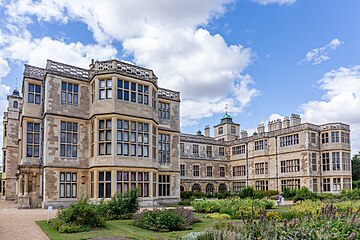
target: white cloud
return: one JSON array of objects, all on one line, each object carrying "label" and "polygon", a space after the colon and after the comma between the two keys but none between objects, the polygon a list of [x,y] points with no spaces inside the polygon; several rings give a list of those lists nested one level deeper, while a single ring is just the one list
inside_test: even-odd
[{"label": "white cloud", "polygon": [[268,5],[272,4],[285,5],[290,5],[295,3],[297,1],[295,0],[251,0],[254,2],[258,3],[262,5]]},{"label": "white cloud", "polygon": [[326,91],[321,100],[313,100],[300,106],[304,120],[310,122],[321,124],[331,122],[342,122],[350,124],[351,129],[352,147],[353,151],[360,151],[360,69],[360,65],[351,67],[343,67],[326,73],[320,81],[320,89],[325,90]]},{"label": "white cloud", "polygon": [[331,41],[331,42],[324,46],[319,48],[316,48],[308,52],[307,51],[306,57],[299,62],[300,65],[303,61],[312,62],[313,65],[319,64],[330,59],[329,55],[328,54],[328,50],[334,50],[339,46],[343,44],[343,42],[336,38]]},{"label": "white cloud", "polygon": [[[153,1],[94,1],[90,2],[66,0],[62,1],[48,0],[36,1],[26,0],[10,1],[6,5],[8,16],[15,21],[27,23],[31,22],[33,16],[40,21],[57,22],[63,24],[74,21],[80,21],[86,24],[99,45],[91,45],[88,49],[80,43],[74,43],[66,44],[62,41],[46,38],[28,41],[29,45],[33,44],[39,47],[37,51],[28,53],[26,44],[19,42],[14,48],[23,50],[10,51],[12,58],[36,62],[40,62],[44,58],[51,58],[58,57],[63,61],[71,64],[75,61],[68,61],[66,53],[75,49],[75,56],[68,56],[83,65],[82,58],[76,58],[78,52],[85,52],[89,55],[90,48],[97,47],[105,51],[103,46],[108,46],[111,50],[113,41],[121,41],[125,55],[133,56],[135,63],[153,69],[158,77],[160,86],[181,91],[182,101],[182,125],[196,124],[199,119],[223,111],[225,102],[231,103],[231,109],[235,114],[240,112],[260,92],[249,85],[253,83],[249,76],[243,76],[243,71],[251,62],[253,52],[239,44],[228,45],[220,34],[212,35],[203,27],[212,20],[224,14],[234,1],[230,0],[168,1],[159,0]],[[202,107],[195,120],[190,114],[197,107]],[[56,49],[61,49],[64,54],[57,53]],[[48,56],[50,52],[54,52],[54,57]],[[42,11],[50,6],[52,10]]]}]

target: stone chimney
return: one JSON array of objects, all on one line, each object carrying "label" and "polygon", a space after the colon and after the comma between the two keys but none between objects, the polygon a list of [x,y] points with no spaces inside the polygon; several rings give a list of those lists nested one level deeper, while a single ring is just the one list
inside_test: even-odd
[{"label": "stone chimney", "polygon": [[283,128],[287,128],[290,127],[290,121],[289,117],[284,117],[283,124]]},{"label": "stone chimney", "polygon": [[282,128],[282,123],[281,119],[277,119],[276,121],[275,128],[277,130],[281,130]]},{"label": "stone chimney", "polygon": [[241,130],[240,134],[240,138],[244,138],[248,137],[248,134],[246,130]]},{"label": "stone chimney", "polygon": [[282,129],[282,124],[281,119],[276,119],[278,120],[273,120],[268,122],[268,130],[269,132],[278,130]]},{"label": "stone chimney", "polygon": [[205,131],[205,136],[208,137],[210,137],[210,128],[208,124],[206,127],[205,125],[204,133]]},{"label": "stone chimney", "polygon": [[301,120],[300,115],[294,114],[293,114],[291,116],[291,126],[296,126],[301,124]]},{"label": "stone chimney", "polygon": [[263,124],[259,124],[257,128],[257,133],[260,134],[264,133],[265,131],[265,125]]}]

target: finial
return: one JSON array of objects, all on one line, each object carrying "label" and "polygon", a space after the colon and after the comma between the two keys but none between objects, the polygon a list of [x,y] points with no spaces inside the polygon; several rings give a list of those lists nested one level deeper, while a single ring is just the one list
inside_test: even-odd
[{"label": "finial", "polygon": [[226,104],[225,109],[225,114],[227,114],[228,104]]},{"label": "finial", "polygon": [[15,89],[18,90],[18,78],[16,78],[16,84]]}]

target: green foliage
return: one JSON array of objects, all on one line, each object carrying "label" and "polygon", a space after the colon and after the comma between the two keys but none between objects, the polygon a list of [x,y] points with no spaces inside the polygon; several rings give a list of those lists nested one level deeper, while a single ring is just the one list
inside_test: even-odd
[{"label": "green foliage", "polygon": [[351,162],[352,166],[352,177],[353,181],[357,181],[360,180],[360,150],[358,153],[354,155]]},{"label": "green foliage", "polygon": [[205,218],[207,218],[219,220],[231,219],[231,217],[227,214],[214,213],[210,213],[206,215],[205,214]]},{"label": "green foliage", "polygon": [[186,199],[181,201],[178,203],[178,205],[183,206],[190,206],[191,204],[191,200],[190,199]]},{"label": "green foliage", "polygon": [[99,228],[104,226],[104,220],[96,210],[93,204],[89,203],[88,199],[84,198],[77,202],[71,204],[68,208],[59,210],[57,218],[51,220],[50,224],[58,231],[62,233],[67,233],[85,231],[89,230],[93,228]]},{"label": "green foliage", "polygon": [[140,213],[134,215],[134,225],[139,227],[145,229],[156,231],[166,232],[171,231],[178,231],[182,230],[191,229],[191,225],[198,220],[195,218],[190,210],[180,209],[182,210],[176,209],[165,209],[167,210],[162,210],[144,211]]},{"label": "green foliage", "polygon": [[355,189],[351,190],[343,190],[340,195],[340,197],[349,199],[354,200],[360,199],[360,189]]},{"label": "green foliage", "polygon": [[360,180],[356,180],[358,181],[352,181],[352,185],[353,189],[360,189]]},{"label": "green foliage", "polygon": [[238,195],[239,195],[240,198],[254,198],[255,194],[255,189],[252,187],[246,187],[244,188],[240,191]]},{"label": "green foliage", "polygon": [[325,205],[322,210],[321,214],[317,215],[307,214],[300,218],[290,220],[284,219],[282,222],[272,216],[271,217],[263,216],[257,221],[250,219],[232,223],[224,222],[217,223],[210,229],[204,232],[190,235],[186,235],[183,239],[194,240],[236,240],[255,239],[270,240],[274,239],[283,240],[291,239],[295,240],[306,239],[312,240],[323,239],[345,239],[352,240],[360,238],[360,225],[359,208],[356,212],[349,214],[342,214],[337,217],[336,208],[332,205]]},{"label": "green foliage", "polygon": [[317,197],[316,193],[311,192],[308,188],[304,187],[303,186],[300,190],[296,191],[296,194],[294,198],[293,199],[294,202],[296,202],[311,199],[309,200],[313,200],[317,199]]},{"label": "green foliage", "polygon": [[206,196],[206,194],[202,192],[197,191],[191,192],[193,191],[182,191],[180,194],[181,199],[191,199],[192,197],[195,198],[205,198]]},{"label": "green foliage", "polygon": [[191,203],[194,209],[194,211],[202,213],[213,213],[217,212],[221,214],[227,214],[231,216],[231,218],[250,217],[260,217],[260,212],[266,209],[271,209],[274,205],[274,201],[265,199],[254,199],[246,198],[248,199],[234,198],[230,199],[212,200],[206,200],[194,202]]},{"label": "green foliage", "polygon": [[291,199],[295,197],[297,191],[296,189],[284,188],[283,193],[283,197],[287,199]]},{"label": "green foliage", "polygon": [[266,218],[272,220],[280,221],[283,217],[282,216],[279,212],[269,211],[267,211],[265,215]]}]

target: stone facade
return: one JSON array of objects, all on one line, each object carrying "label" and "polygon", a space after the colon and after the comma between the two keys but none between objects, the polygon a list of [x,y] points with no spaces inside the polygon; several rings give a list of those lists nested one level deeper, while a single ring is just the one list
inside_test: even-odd
[{"label": "stone facade", "polygon": [[[351,169],[350,130],[349,125],[341,123],[332,123],[321,125],[317,125],[306,123],[302,124],[299,115],[292,114],[291,121],[287,116],[284,121],[278,120],[269,122],[267,133],[264,125],[260,124],[253,136],[248,136],[247,131],[240,131],[240,125],[233,122],[230,115],[225,114],[220,123],[214,127],[214,137],[210,137],[209,127],[205,127],[205,136],[199,131],[197,135],[181,134],[180,152],[181,189],[186,191],[219,192],[226,190],[236,192],[247,186],[252,186],[258,190],[275,190],[282,191],[286,188],[298,188],[305,186],[315,192],[339,193],[343,189],[351,189]],[[225,168],[225,173],[220,172]]]},{"label": "stone facade", "polygon": [[[7,151],[2,180],[5,184],[2,192],[7,199],[16,199],[19,208],[46,207],[50,205],[55,207],[64,206],[85,196],[89,196],[94,201],[110,197],[117,193],[124,193],[130,189],[138,188],[142,206],[152,206],[164,203],[178,202],[180,195],[179,153],[180,131],[180,96],[178,92],[157,87],[157,78],[151,70],[114,60],[92,63],[89,70],[83,69],[49,60],[45,69],[25,65],[23,83],[22,98],[18,91],[9,97],[9,108],[4,117],[4,125],[9,133],[4,138],[3,151]],[[20,105],[15,109],[11,108],[14,99],[18,99]],[[160,110],[166,114],[160,114]]]},{"label": "stone facade", "polygon": [[45,69],[25,65],[21,96],[17,89],[8,98],[9,106],[4,115],[4,125],[2,191],[3,198],[17,201],[18,208],[53,207],[65,206],[85,196],[95,201],[138,188],[142,206],[152,206],[180,201],[180,191],[199,191],[208,192],[239,191],[246,186],[253,186],[257,189],[282,191],[284,187],[295,188],[305,186],[313,191],[338,193],[341,189],[351,189],[351,176],[349,126],[342,123],[315,125],[307,123],[302,124],[299,115],[270,122],[266,132],[263,124],[259,125],[256,132],[251,137],[226,113],[219,124],[214,127],[214,136],[210,137],[210,126],[205,127],[205,137],[200,131],[195,135],[180,133],[180,93],[159,87],[154,71],[114,60],[92,62],[88,70],[48,60]]}]

